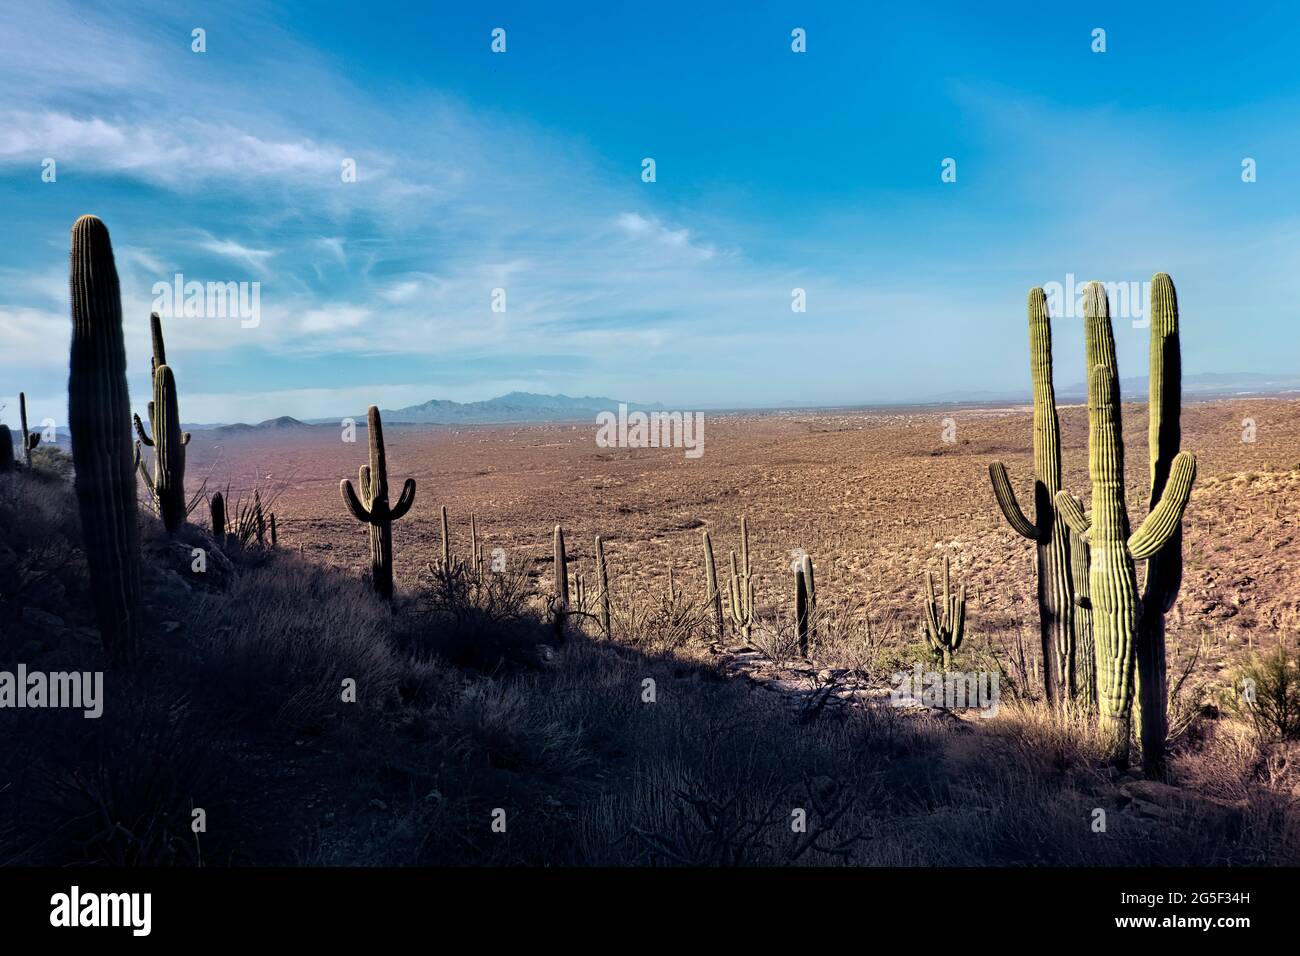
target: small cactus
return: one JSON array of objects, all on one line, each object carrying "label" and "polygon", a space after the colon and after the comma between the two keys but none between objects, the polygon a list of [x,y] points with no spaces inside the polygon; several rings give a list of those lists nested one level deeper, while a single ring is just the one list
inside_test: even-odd
[{"label": "small cactus", "polygon": [[444,504],[440,509],[441,515],[441,541],[442,545],[441,570],[444,575],[450,575],[452,571],[452,563],[448,511]]},{"label": "small cactus", "polygon": [[816,598],[814,571],[811,557],[804,554],[796,571],[796,624],[800,654],[807,658],[815,640]]},{"label": "small cactus", "polygon": [[416,485],[414,479],[408,478],[395,505],[390,506],[386,457],[379,409],[372,405],[368,410],[369,464],[360,467],[358,478],[360,497],[348,479],[341,480],[340,491],[347,508],[354,518],[368,526],[371,549],[371,579],[374,590],[384,599],[392,599],[393,593],[392,523],[407,515],[415,499]]},{"label": "small cactus", "polygon": [[127,665],[136,656],[140,618],[140,563],[135,480],[133,475],[129,393],[127,386],[120,289],[108,230],[99,218],[83,215],[72,228],[70,272],[72,331],[68,403],[76,490],[97,621],[106,653],[115,666]]},{"label": "small cactus", "polygon": [[957,595],[953,595],[951,588],[949,558],[944,558],[942,601],[936,596],[932,572],[926,571],[926,598],[924,632],[931,648],[941,660],[945,671],[951,667],[953,654],[960,648],[964,635],[966,600],[966,589],[964,583]]},{"label": "small cactus", "polygon": [[21,446],[24,453],[26,466],[30,470],[32,466],[32,452],[39,444],[41,437],[39,433],[29,432],[28,425],[27,407],[25,393],[20,392],[19,399],[21,430]]},{"label": "small cactus", "polygon": [[566,553],[562,525],[556,524],[553,533],[553,586],[554,622],[557,638],[563,641],[565,621],[570,607],[570,596]]},{"label": "small cactus", "polygon": [[210,506],[212,537],[218,547],[225,547],[227,531],[225,503],[222,492],[215,492],[211,499]]},{"label": "small cactus", "polygon": [[749,542],[747,516],[741,516],[741,559],[738,565],[736,552],[732,549],[730,556],[729,604],[732,621],[742,639],[747,642],[750,637],[754,621],[754,588],[749,550]]},{"label": "small cactus", "polygon": [[596,550],[597,583],[602,629],[607,640],[612,636],[609,587],[603,539],[597,535],[595,546]]}]

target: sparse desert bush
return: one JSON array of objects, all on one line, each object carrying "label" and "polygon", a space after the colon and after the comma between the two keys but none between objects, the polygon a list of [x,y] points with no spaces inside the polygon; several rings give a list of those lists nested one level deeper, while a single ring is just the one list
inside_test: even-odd
[{"label": "sparse desert bush", "polygon": [[1279,641],[1275,651],[1254,655],[1241,667],[1225,700],[1228,709],[1249,722],[1263,740],[1300,740],[1300,678],[1295,660],[1285,644]]}]

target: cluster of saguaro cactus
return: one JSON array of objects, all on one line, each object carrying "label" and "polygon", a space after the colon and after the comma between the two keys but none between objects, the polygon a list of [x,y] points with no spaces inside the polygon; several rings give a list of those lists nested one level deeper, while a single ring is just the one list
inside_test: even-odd
[{"label": "cluster of saguaro cactus", "polygon": [[[161,519],[169,532],[174,532],[186,519],[188,508],[184,485],[185,449],[191,438],[190,433],[181,431],[176,384],[173,371],[166,363],[165,348],[159,315],[155,312],[151,315],[153,398],[148,404],[149,432],[145,428],[138,415],[132,416],[138,439],[135,448],[135,464],[147,488],[157,504]],[[150,476],[141,453],[141,445],[154,448],[154,475]]]},{"label": "cluster of saguaro cactus", "polygon": [[379,409],[372,405],[368,410],[369,464],[361,466],[358,477],[359,495],[348,479],[341,480],[340,491],[345,504],[354,518],[367,525],[371,549],[371,579],[374,590],[385,599],[392,599],[393,590],[392,523],[406,515],[413,503],[417,485],[411,477],[406,480],[396,504],[390,505],[386,457]]},{"label": "cluster of saguaro cactus", "polygon": [[70,267],[72,334],[69,383],[69,417],[75,473],[75,485],[98,625],[106,652],[114,666],[127,665],[137,654],[140,617],[140,564],[135,487],[120,289],[108,230],[99,218],[83,215],[72,228]]},{"label": "cluster of saguaro cactus", "polygon": [[741,516],[741,557],[739,563],[734,549],[730,551],[729,605],[732,621],[743,640],[748,641],[754,624],[754,587],[750,557],[747,516]]},{"label": "cluster of saguaro cactus", "polygon": [[949,558],[944,557],[942,598],[936,595],[932,573],[926,570],[926,595],[924,632],[931,649],[940,660],[945,670],[951,667],[953,654],[960,649],[964,635],[966,604],[966,588],[964,583],[958,593],[954,594],[951,587]]},{"label": "cluster of saguaro cactus", "polygon": [[[21,445],[25,458],[25,464],[29,470],[32,466],[32,452],[39,444],[41,437],[39,433],[29,432],[28,425],[27,407],[25,393],[20,392],[19,399],[21,431]],[[10,454],[12,457],[12,448],[10,444]],[[0,451],[0,455],[5,454]]]},{"label": "cluster of saguaro cactus", "polygon": [[995,461],[989,469],[996,500],[1012,529],[1037,544],[1037,582],[1041,647],[1046,697],[1055,704],[1074,696],[1075,630],[1073,620],[1074,603],[1070,567],[1070,546],[1067,529],[1060,524],[1053,498],[1061,488],[1062,477],[1059,426],[1052,375],[1051,329],[1045,293],[1041,288],[1033,288],[1028,295],[1028,316],[1033,394],[1034,522],[1025,516],[1015,496],[1004,464]]},{"label": "cluster of saguaro cactus", "polygon": [[[1195,457],[1177,450],[1177,433],[1160,424],[1160,416],[1177,413],[1178,396],[1165,385],[1170,347],[1177,352],[1177,323],[1168,276],[1156,276],[1152,296],[1170,294],[1161,321],[1152,321],[1152,415],[1158,416],[1152,427],[1152,507],[1143,523],[1132,532],[1125,495],[1121,405],[1113,336],[1105,288],[1095,281],[1085,288],[1085,325],[1088,358],[1089,470],[1092,486],[1091,519],[1072,495],[1058,491],[1056,505],[1071,531],[1086,540],[1090,548],[1089,581],[1101,727],[1108,759],[1121,766],[1128,762],[1135,678],[1140,670],[1149,672],[1150,713],[1143,713],[1144,764],[1150,773],[1163,766],[1165,721],[1163,619],[1160,625],[1160,650],[1144,643],[1154,632],[1142,633],[1145,610],[1139,597],[1135,562],[1154,559],[1176,542],[1195,476]],[[1157,580],[1155,595],[1168,597],[1168,572]],[[1137,657],[1147,658],[1142,667],[1137,667]],[[1180,549],[1176,572],[1182,570]],[[1158,601],[1162,618],[1166,605]]]},{"label": "cluster of saguaro cactus", "polygon": [[795,573],[796,579],[796,623],[799,651],[806,658],[809,654],[812,643],[816,617],[816,591],[813,565],[811,557],[805,554],[801,559]]}]

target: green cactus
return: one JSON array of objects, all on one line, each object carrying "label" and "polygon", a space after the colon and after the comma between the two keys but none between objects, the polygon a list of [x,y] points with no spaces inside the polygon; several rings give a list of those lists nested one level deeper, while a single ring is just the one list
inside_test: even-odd
[{"label": "green cactus", "polygon": [[358,477],[360,497],[348,479],[341,480],[340,491],[347,508],[354,518],[368,526],[371,549],[371,576],[373,589],[384,599],[392,599],[393,593],[392,523],[406,516],[413,503],[416,491],[415,479],[407,478],[395,506],[389,504],[389,486],[381,421],[379,409],[372,405],[368,410],[369,464],[361,466]]},{"label": "green cactus", "polygon": [[1019,506],[1003,463],[991,463],[989,470],[996,500],[1012,529],[1037,544],[1037,592],[1045,692],[1049,701],[1057,705],[1075,694],[1075,642],[1069,537],[1067,529],[1060,524],[1053,500],[1061,485],[1060,436],[1052,376],[1051,327],[1045,294],[1041,288],[1033,288],[1028,295],[1028,314],[1034,411],[1033,438],[1035,520],[1030,523]]},{"label": "green cactus", "polygon": [[[168,532],[174,532],[185,522],[188,510],[184,487],[185,445],[190,441],[190,433],[181,431],[174,374],[169,366],[159,365],[154,374],[154,400],[148,404],[153,432],[152,438],[146,433],[138,416],[133,417],[139,439],[134,456],[138,471],[158,506],[160,516]],[[154,475],[150,477],[140,451],[140,443],[154,447]]]},{"label": "green cactus", "polygon": [[1091,282],[1085,289],[1085,324],[1089,359],[1102,358],[1089,373],[1089,468],[1092,486],[1092,517],[1089,521],[1077,500],[1062,490],[1056,497],[1058,511],[1073,533],[1085,538],[1090,547],[1090,592],[1096,653],[1100,724],[1107,758],[1118,766],[1127,766],[1130,745],[1139,605],[1135,561],[1148,559],[1167,545],[1177,531],[1195,479],[1195,457],[1181,452],[1172,460],[1169,478],[1158,501],[1138,529],[1131,532],[1124,490],[1124,456],[1121,407],[1106,292],[1101,283]]},{"label": "green cactus", "polygon": [[956,596],[951,591],[949,559],[945,556],[943,570],[943,584],[942,601],[936,596],[932,573],[926,570],[926,595],[924,632],[931,649],[941,661],[945,671],[951,667],[953,654],[960,648],[964,635],[966,603],[966,589],[964,583]]},{"label": "green cactus", "polygon": [[13,448],[13,435],[8,425],[0,425],[0,472],[5,472],[15,469],[15,460]]},{"label": "green cactus", "polygon": [[597,573],[597,584],[601,609],[601,621],[603,633],[607,639],[612,637],[610,596],[606,562],[603,539],[598,535],[595,542]]},{"label": "green cactus", "polygon": [[[1178,598],[1183,571],[1182,532],[1180,522],[1166,543],[1147,561],[1137,639],[1138,707],[1144,771],[1149,777],[1165,776],[1165,750],[1168,733],[1165,616]],[[1168,274],[1158,273],[1152,279],[1150,298],[1148,435],[1151,484],[1149,507],[1156,510],[1168,484],[1180,450],[1181,366],[1178,307],[1175,288]]]},{"label": "green cactus", "polygon": [[224,495],[220,492],[216,492],[212,497],[210,504],[212,535],[214,541],[218,547],[225,547],[227,528]]},{"label": "green cactus", "polygon": [[754,622],[754,587],[749,550],[749,541],[747,516],[741,516],[741,534],[742,556],[738,566],[736,551],[732,550],[730,554],[729,606],[732,621],[742,639],[748,643]]},{"label": "green cactus", "polygon": [[721,594],[718,585],[715,559],[710,534],[705,529],[702,533],[706,578],[706,590],[707,600],[712,610],[716,635],[720,640],[724,632],[724,623]]},{"label": "green cactus", "polygon": [[41,439],[40,434],[29,432],[26,400],[25,393],[20,393],[19,397],[21,432],[21,446],[24,453],[26,466],[30,471],[32,467],[32,452],[38,445]]},{"label": "green cactus", "polygon": [[98,218],[84,215],[73,225],[70,261],[71,306],[73,329],[70,355],[69,412],[76,490],[97,621],[105,651],[114,667],[129,664],[138,653],[140,585],[139,533],[130,430],[130,400],[127,386],[120,289],[108,230]]}]

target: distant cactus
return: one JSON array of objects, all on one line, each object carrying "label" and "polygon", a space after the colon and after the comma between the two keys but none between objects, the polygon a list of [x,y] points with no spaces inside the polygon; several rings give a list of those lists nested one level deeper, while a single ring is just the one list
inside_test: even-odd
[{"label": "distant cactus", "polygon": [[[32,466],[32,452],[38,445],[41,439],[40,433],[29,432],[26,400],[25,393],[20,392],[19,397],[21,432],[22,439],[21,444],[24,453],[26,466],[30,470]],[[5,453],[1,450],[0,457]],[[12,457],[12,448],[9,455]]]},{"label": "distant cactus", "polygon": [[1124,456],[1119,388],[1105,287],[1093,281],[1085,289],[1085,322],[1089,358],[1100,358],[1089,374],[1089,467],[1092,486],[1092,516],[1090,521],[1074,498],[1062,491],[1056,495],[1057,508],[1072,532],[1085,538],[1091,547],[1090,582],[1101,729],[1108,760],[1120,766],[1128,765],[1130,743],[1139,611],[1135,561],[1149,559],[1167,545],[1177,533],[1195,476],[1196,458],[1182,451],[1172,459],[1163,493],[1139,528],[1131,533],[1124,488]]},{"label": "distant cactus", "polygon": [[741,525],[742,550],[739,565],[734,549],[730,553],[729,605],[732,621],[742,639],[748,643],[754,622],[754,588],[749,550],[749,542],[747,516],[742,516]]},{"label": "distant cactus", "polygon": [[941,660],[945,671],[951,667],[953,654],[960,648],[964,635],[966,603],[966,589],[964,583],[956,596],[951,591],[949,558],[944,557],[942,601],[937,597],[931,572],[926,572],[926,596],[924,632],[931,648]]},{"label": "distant cactus", "polygon": [[796,627],[799,651],[802,656],[808,658],[810,651],[809,627],[810,611],[810,593],[808,585],[808,564],[801,562],[795,571],[796,585]]},{"label": "distant cactus", "polygon": [[441,541],[442,545],[441,566],[443,574],[450,575],[453,568],[453,564],[451,556],[451,551],[448,510],[444,504],[440,509],[441,523]]},{"label": "distant cactus", "polygon": [[988,468],[996,499],[1011,528],[1037,545],[1037,588],[1045,693],[1050,702],[1059,703],[1074,695],[1076,657],[1068,530],[1059,523],[1053,498],[1061,487],[1060,436],[1052,376],[1051,327],[1045,294],[1042,288],[1033,288],[1028,296],[1028,314],[1034,411],[1033,436],[1035,521],[1026,518],[1016,499],[1005,466],[998,461]]},{"label": "distant cactus", "polygon": [[13,435],[8,425],[0,425],[0,472],[12,471],[15,466],[15,460],[13,448]]},{"label": "distant cactus", "polygon": [[607,639],[612,637],[609,585],[603,539],[598,535],[595,542],[596,554],[597,585],[599,594],[602,630]]},{"label": "distant cactus", "polygon": [[72,228],[70,278],[73,331],[70,356],[69,413],[76,490],[97,621],[107,656],[116,667],[129,664],[138,653],[140,585],[139,533],[130,430],[130,401],[126,378],[126,354],[123,339],[120,289],[108,230],[99,218],[83,215]]},{"label": "distant cactus", "polygon": [[210,505],[212,536],[218,547],[224,547],[226,542],[226,531],[227,533],[225,502],[221,492],[216,492],[212,497]]},{"label": "distant cactus", "polygon": [[567,611],[570,601],[567,561],[563,531],[561,525],[557,524],[554,529],[553,536],[553,558],[554,562],[553,581],[553,594],[561,611]]},{"label": "distant cactus", "polygon": [[373,588],[383,598],[392,599],[393,588],[392,523],[405,516],[412,506],[416,491],[415,479],[406,479],[396,505],[390,506],[386,457],[379,409],[372,405],[368,410],[369,463],[359,469],[359,496],[348,479],[342,479],[340,486],[341,495],[349,511],[357,520],[367,524],[371,547],[371,575]]},{"label": "distant cactus", "polygon": [[714,621],[715,633],[719,640],[724,636],[724,621],[721,594],[718,585],[715,559],[711,539],[708,531],[704,530],[702,534],[706,579],[706,594],[708,603],[711,608]]}]

